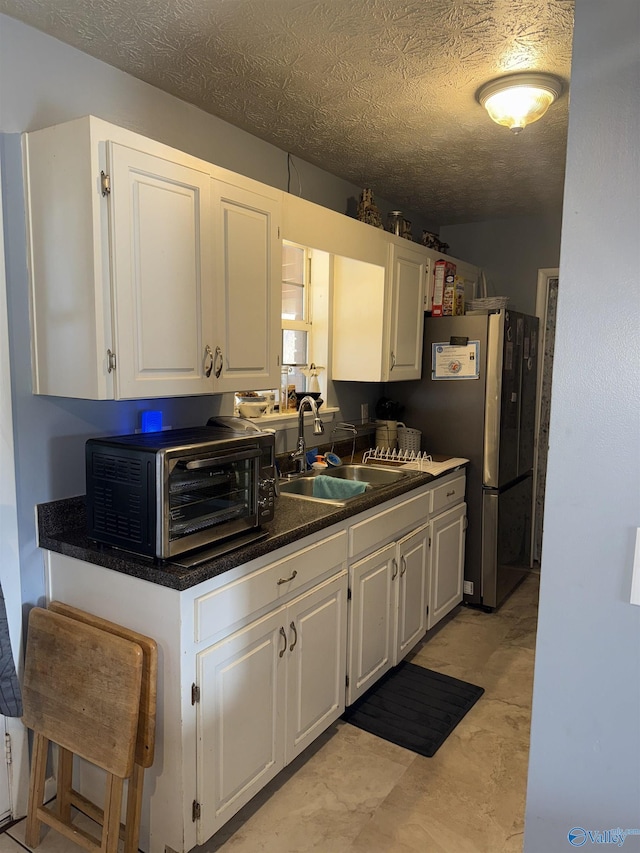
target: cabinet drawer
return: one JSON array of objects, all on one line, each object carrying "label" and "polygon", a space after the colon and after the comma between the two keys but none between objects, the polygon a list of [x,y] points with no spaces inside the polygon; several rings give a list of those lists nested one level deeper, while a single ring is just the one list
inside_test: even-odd
[{"label": "cabinet drawer", "polygon": [[346,559],[346,532],[342,531],[255,571],[221,586],[209,593],[194,600],[194,638],[196,643],[212,638],[223,630],[231,628],[254,614],[291,597],[291,594],[331,574],[332,570],[343,565]]},{"label": "cabinet drawer", "polygon": [[431,514],[436,515],[447,508],[463,501],[465,496],[466,476],[462,474],[452,479],[433,488],[431,492],[432,497],[431,508]]},{"label": "cabinet drawer", "polygon": [[429,513],[429,492],[424,492],[399,504],[352,525],[349,530],[349,558],[370,552],[383,545],[386,541],[395,538],[407,529],[418,526],[426,521]]}]

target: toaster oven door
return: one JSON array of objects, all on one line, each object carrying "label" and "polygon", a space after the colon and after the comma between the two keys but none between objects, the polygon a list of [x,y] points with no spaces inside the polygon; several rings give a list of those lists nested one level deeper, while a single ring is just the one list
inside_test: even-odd
[{"label": "toaster oven door", "polygon": [[256,446],[244,449],[222,450],[172,460],[164,490],[162,557],[170,557],[188,550],[205,546],[223,538],[258,526],[258,488],[261,452]]}]

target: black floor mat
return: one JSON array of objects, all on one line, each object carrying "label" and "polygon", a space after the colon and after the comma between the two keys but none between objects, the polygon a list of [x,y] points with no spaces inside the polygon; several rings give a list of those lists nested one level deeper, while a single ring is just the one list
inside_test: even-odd
[{"label": "black floor mat", "polygon": [[484,692],[485,689],[407,662],[403,662],[384,676],[358,700],[346,709],[343,719],[355,726],[398,745],[431,758],[451,732]]}]

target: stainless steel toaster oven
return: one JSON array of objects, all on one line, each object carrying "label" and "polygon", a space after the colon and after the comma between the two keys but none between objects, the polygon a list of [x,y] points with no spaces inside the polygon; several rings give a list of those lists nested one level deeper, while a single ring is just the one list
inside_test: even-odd
[{"label": "stainless steel toaster oven", "polygon": [[[260,526],[273,519],[276,478],[274,436],[265,432],[237,432],[228,427],[207,426],[142,434],[89,439],[86,443],[87,523],[89,537],[97,542],[119,547],[141,555],[167,560],[202,549],[202,559],[261,536]],[[199,562],[198,555],[189,562]]]}]

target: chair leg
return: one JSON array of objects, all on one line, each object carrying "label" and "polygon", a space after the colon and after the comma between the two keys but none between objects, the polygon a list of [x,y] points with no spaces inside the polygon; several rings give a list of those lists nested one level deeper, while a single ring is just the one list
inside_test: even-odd
[{"label": "chair leg", "polygon": [[122,799],[124,780],[112,774],[107,774],[103,826],[101,850],[104,853],[117,853],[119,839],[120,825],[120,819],[122,804]]},{"label": "chair leg", "polygon": [[44,797],[45,780],[48,746],[48,739],[39,733],[34,733],[33,750],[28,801],[28,810],[25,830],[25,841],[28,846],[34,848],[40,844],[40,827],[41,823],[38,817],[38,809],[42,805]]},{"label": "chair leg", "polygon": [[129,780],[128,786],[124,848],[124,853],[137,853],[138,849],[139,835],[141,816],[144,773],[144,768],[137,764],[134,764],[133,773]]},{"label": "chair leg", "polygon": [[58,770],[56,802],[57,808],[57,813],[61,820],[71,823],[71,802],[72,780],[73,756],[72,752],[60,746],[58,748]]}]

